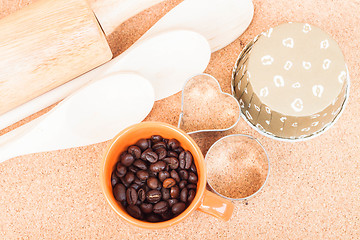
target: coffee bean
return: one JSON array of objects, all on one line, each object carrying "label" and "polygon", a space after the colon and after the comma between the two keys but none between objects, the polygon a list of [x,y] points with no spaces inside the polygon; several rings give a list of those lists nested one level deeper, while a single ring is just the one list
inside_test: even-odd
[{"label": "coffee bean", "polygon": [[116,170],[114,170],[111,175],[111,183],[112,187],[113,187],[120,182],[120,178],[116,175]]},{"label": "coffee bean", "polygon": [[150,170],[150,171],[159,173],[159,172],[163,171],[166,167],[166,163],[163,161],[158,161],[158,162],[151,164],[149,168]]},{"label": "coffee bean", "polygon": [[164,180],[163,183],[163,187],[165,188],[169,188],[173,187],[176,183],[176,181],[172,178],[168,178]]},{"label": "coffee bean", "polygon": [[176,182],[180,182],[180,178],[178,174],[175,170],[172,170],[170,173],[171,178],[173,178]]},{"label": "coffee bean", "polygon": [[132,184],[128,187],[133,188],[137,191],[140,187],[140,186],[134,183]]},{"label": "coffee bean", "polygon": [[152,135],[150,139],[151,139],[152,143],[162,142],[161,141],[163,140],[162,136],[158,135]]},{"label": "coffee bean", "polygon": [[126,190],[126,199],[128,204],[131,205],[135,205],[138,199],[138,195],[136,190],[133,188],[131,187]]},{"label": "coffee bean", "polygon": [[155,150],[156,154],[158,155],[158,159],[161,160],[162,160],[167,156],[167,152],[165,148],[159,148]]},{"label": "coffee bean", "polygon": [[125,179],[125,177],[121,177],[120,180],[121,182],[126,188],[130,186],[131,183],[128,183]]},{"label": "coffee bean", "polygon": [[156,177],[159,175],[157,174],[159,173],[150,171],[149,174],[150,177]]},{"label": "coffee bean", "polygon": [[135,145],[139,147],[142,151],[145,151],[148,147],[149,149],[149,142],[145,139],[141,139],[137,141]]},{"label": "coffee bean", "polygon": [[189,176],[188,171],[187,171],[183,169],[178,172],[181,179],[186,180],[187,180]]},{"label": "coffee bean", "polygon": [[170,169],[169,165],[167,163],[166,166],[164,170],[165,171],[169,171]]},{"label": "coffee bean", "polygon": [[196,193],[195,190],[191,189],[192,190],[189,190],[188,194],[188,198],[187,200],[190,204],[192,202],[195,197]]},{"label": "coffee bean", "polygon": [[179,159],[179,165],[181,169],[184,169],[186,163],[185,160],[185,152],[184,150],[181,154],[180,152]]},{"label": "coffee bean", "polygon": [[176,149],[173,150],[178,154],[179,154],[185,150],[181,147],[179,147]]},{"label": "coffee bean", "polygon": [[197,171],[196,167],[194,163],[192,163],[190,167],[190,170],[195,173],[197,173]]},{"label": "coffee bean", "polygon": [[126,187],[122,184],[118,183],[120,184],[116,184],[113,190],[113,192],[114,196],[117,201],[122,202],[126,201]]},{"label": "coffee bean", "polygon": [[148,149],[146,150],[142,153],[141,158],[143,160],[145,160],[151,163],[154,163],[158,161],[158,156],[154,151],[153,153],[152,149]]},{"label": "coffee bean", "polygon": [[181,191],[180,195],[180,199],[181,201],[186,203],[188,196],[188,189],[187,188],[183,188]]},{"label": "coffee bean", "polygon": [[142,170],[147,170],[147,164],[143,161],[139,159],[138,159],[134,161],[133,165],[138,168]]},{"label": "coffee bean", "polygon": [[160,173],[159,171],[158,177],[161,182],[162,182],[166,179],[170,177],[170,173],[166,171],[161,171]]},{"label": "coffee bean", "polygon": [[162,197],[161,192],[158,190],[151,190],[147,192],[146,197],[147,201],[150,203],[156,203],[160,201]]},{"label": "coffee bean", "polygon": [[185,169],[189,169],[191,166],[193,162],[193,157],[191,153],[192,152],[186,151],[184,152],[186,153],[185,156],[186,163],[185,165]]},{"label": "coffee bean", "polygon": [[149,178],[149,174],[148,172],[144,170],[141,170],[137,172],[136,175],[141,181],[145,181]]},{"label": "coffee bean", "polygon": [[172,199],[168,199],[167,201],[169,204],[170,208],[176,203],[178,202],[178,199],[176,199],[170,198]]},{"label": "coffee bean", "polygon": [[151,189],[157,189],[160,184],[157,178],[153,177],[149,177],[151,178],[148,178],[147,182],[147,186]]},{"label": "coffee bean", "polygon": [[153,189],[150,189],[147,185],[146,183],[143,187],[146,193],[151,190]]},{"label": "coffee bean", "polygon": [[133,182],[134,183],[140,186],[143,186],[145,182],[146,181],[142,181],[137,177],[136,176]]},{"label": "coffee bean", "polygon": [[146,217],[146,220],[149,222],[159,222],[161,221],[161,217],[155,214],[150,214],[150,215]]},{"label": "coffee bean", "polygon": [[169,139],[168,144],[167,144],[169,149],[173,150],[179,148],[180,144],[178,140],[174,139]]},{"label": "coffee bean", "polygon": [[169,219],[173,218],[173,214],[171,210],[169,208],[168,210],[161,214],[162,219],[165,221],[169,220]]},{"label": "coffee bean", "polygon": [[188,184],[186,187],[189,189],[196,189],[197,187],[197,185],[193,184]]},{"label": "coffee bean", "polygon": [[123,153],[120,157],[120,160],[121,164],[127,167],[131,165],[134,161],[135,160],[133,156],[131,154],[127,153],[124,154]]},{"label": "coffee bean", "polygon": [[159,181],[159,184],[157,188],[155,189],[158,190],[160,191],[162,189],[162,185]]},{"label": "coffee bean", "polygon": [[166,144],[163,142],[158,142],[154,144],[153,144],[152,148],[155,152],[157,149],[163,148],[166,149]]},{"label": "coffee bean", "polygon": [[124,166],[119,162],[118,163],[116,167],[116,175],[121,178],[122,177],[124,177],[125,176],[127,172],[127,168]]},{"label": "coffee bean", "polygon": [[181,169],[189,169],[191,166],[193,159],[192,154],[188,151],[185,151],[181,152],[179,156],[179,160],[180,164],[179,165]]},{"label": "coffee bean", "polygon": [[146,198],[146,193],[144,189],[142,188],[141,187],[138,191],[138,197],[141,202],[144,202]]},{"label": "coffee bean", "polygon": [[169,206],[168,202],[165,201],[161,201],[157,203],[153,206],[153,212],[157,214],[161,214],[166,212],[168,210]]},{"label": "coffee bean", "polygon": [[138,199],[136,203],[137,207],[138,205],[139,207],[142,202]]},{"label": "coffee bean", "polygon": [[134,173],[130,172],[128,172],[124,177],[125,182],[128,184],[130,184],[134,181],[135,177]]},{"label": "coffee bean", "polygon": [[170,197],[170,189],[164,188],[162,188],[161,191],[162,195],[162,199],[164,200],[168,200]]},{"label": "coffee bean", "polygon": [[171,209],[174,215],[178,215],[184,211],[186,206],[185,203],[181,202],[177,202],[179,203],[175,203],[172,207],[172,209]]},{"label": "coffee bean", "polygon": [[141,150],[138,146],[132,145],[134,146],[130,146],[127,151],[130,154],[136,159],[139,159],[141,155]]},{"label": "coffee bean", "polygon": [[172,187],[171,186],[170,193],[171,198],[178,198],[180,193],[180,190],[178,186],[176,185]]},{"label": "coffee bean", "polygon": [[142,219],[142,215],[141,211],[139,207],[135,205],[129,205],[126,209],[129,214],[133,217],[137,219]]},{"label": "coffee bean", "polygon": [[177,158],[173,157],[168,157],[164,159],[164,163],[165,161],[169,166],[172,169],[177,169],[179,166],[179,162]]},{"label": "coffee bean", "polygon": [[173,157],[178,158],[178,154],[174,151],[168,151],[167,154],[168,157]]},{"label": "coffee bean", "polygon": [[128,167],[128,173],[129,171],[135,174],[138,173],[136,172],[140,170],[139,169],[133,165],[132,165]]},{"label": "coffee bean", "polygon": [[191,172],[189,174],[188,182],[191,183],[196,184],[198,180],[198,179],[195,173]]},{"label": "coffee bean", "polygon": [[186,187],[187,185],[187,181],[185,180],[183,180],[179,182],[179,186],[181,190],[182,189]]},{"label": "coffee bean", "polygon": [[153,210],[153,205],[150,203],[142,203],[140,206],[141,211],[146,214],[148,214],[152,212]]}]

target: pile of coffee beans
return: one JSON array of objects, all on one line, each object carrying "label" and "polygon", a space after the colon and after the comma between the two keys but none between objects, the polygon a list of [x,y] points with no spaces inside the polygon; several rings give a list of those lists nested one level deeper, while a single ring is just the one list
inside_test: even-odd
[{"label": "pile of coffee beans", "polygon": [[183,212],[190,204],[193,200],[196,194],[198,176],[191,152],[184,150],[180,145],[179,141],[175,139],[165,139],[157,134],[148,139],[140,139],[136,143],[120,154],[119,159],[112,173],[111,182],[115,199],[121,204],[132,217],[149,222],[157,222],[169,220]]}]

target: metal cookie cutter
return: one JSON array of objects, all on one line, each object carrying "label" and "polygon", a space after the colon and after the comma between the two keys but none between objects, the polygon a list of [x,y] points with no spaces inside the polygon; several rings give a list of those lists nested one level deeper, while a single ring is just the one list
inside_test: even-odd
[{"label": "metal cookie cutter", "polygon": [[[200,74],[189,79],[185,84],[182,91],[182,99],[181,112],[179,119],[178,127],[188,133],[194,138],[197,134],[200,136],[197,141],[198,145],[202,141],[210,141],[209,147],[207,151],[199,145],[205,153],[206,151],[205,160],[207,167],[208,185],[214,192],[221,196],[231,200],[246,200],[252,197],[261,191],[268,179],[270,172],[270,162],[268,154],[262,144],[255,138],[251,136],[242,134],[235,134],[227,135],[227,132],[235,127],[241,118],[241,111],[239,103],[232,95],[222,92],[219,82],[213,76],[206,74]],[[225,135],[214,141],[209,134],[220,136]]]}]

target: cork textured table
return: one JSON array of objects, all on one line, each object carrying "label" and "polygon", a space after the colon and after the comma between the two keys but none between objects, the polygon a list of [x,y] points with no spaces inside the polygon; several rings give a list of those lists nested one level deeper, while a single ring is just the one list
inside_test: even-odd
[{"label": "cork textured table", "polygon": [[[254,131],[242,119],[232,132],[249,134],[258,138],[268,150],[271,160],[271,173],[268,183],[260,194],[246,202],[235,202],[234,214],[229,222],[224,222],[197,211],[183,222],[173,227],[161,230],[145,230],[134,227],[124,222],[107,204],[101,191],[99,179],[99,165],[107,142],[85,147],[29,155],[16,158],[0,164],[0,239],[204,239],[360,239],[360,122],[359,118],[360,108],[360,0],[325,0],[313,1],[281,0],[277,1],[263,0],[254,0],[255,10],[254,19],[247,31],[234,42],[225,48],[213,54],[206,72],[217,78],[225,92],[230,92],[231,70],[240,51],[252,38],[262,31],[284,22],[294,21],[305,22],[319,26],[331,35],[339,44],[343,52],[350,71],[351,83],[350,97],[347,107],[339,120],[331,129],[315,139],[297,143],[280,142],[265,137]],[[181,1],[168,0],[145,11],[124,23],[108,39],[114,54],[118,55],[126,49],[159,19]],[[176,125],[180,111],[181,93],[157,102],[146,120],[161,121]],[[5,16],[30,3],[30,0],[0,0],[0,18]],[[0,132],[1,135],[45,113],[50,107]]]}]

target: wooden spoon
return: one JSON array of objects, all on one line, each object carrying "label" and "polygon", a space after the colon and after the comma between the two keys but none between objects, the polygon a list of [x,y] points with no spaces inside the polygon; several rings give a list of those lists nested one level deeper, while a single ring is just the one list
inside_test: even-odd
[{"label": "wooden spoon", "polygon": [[10,158],[31,153],[76,147],[87,145],[108,140],[115,136],[117,132],[130,125],[143,120],[152,108],[154,101],[154,94],[152,86],[146,79],[138,75],[130,73],[119,73],[110,75],[88,85],[66,99],[45,115],[31,123],[14,130],[19,133],[15,136],[13,132],[10,136],[5,135],[0,138],[0,162],[4,161]]},{"label": "wooden spoon", "polygon": [[140,41],[164,31],[178,29],[187,29],[201,34],[207,39],[213,52],[223,48],[239,37],[248,27],[252,20],[254,12],[254,7],[251,0],[185,0],[170,11],[163,17],[137,41]]}]

